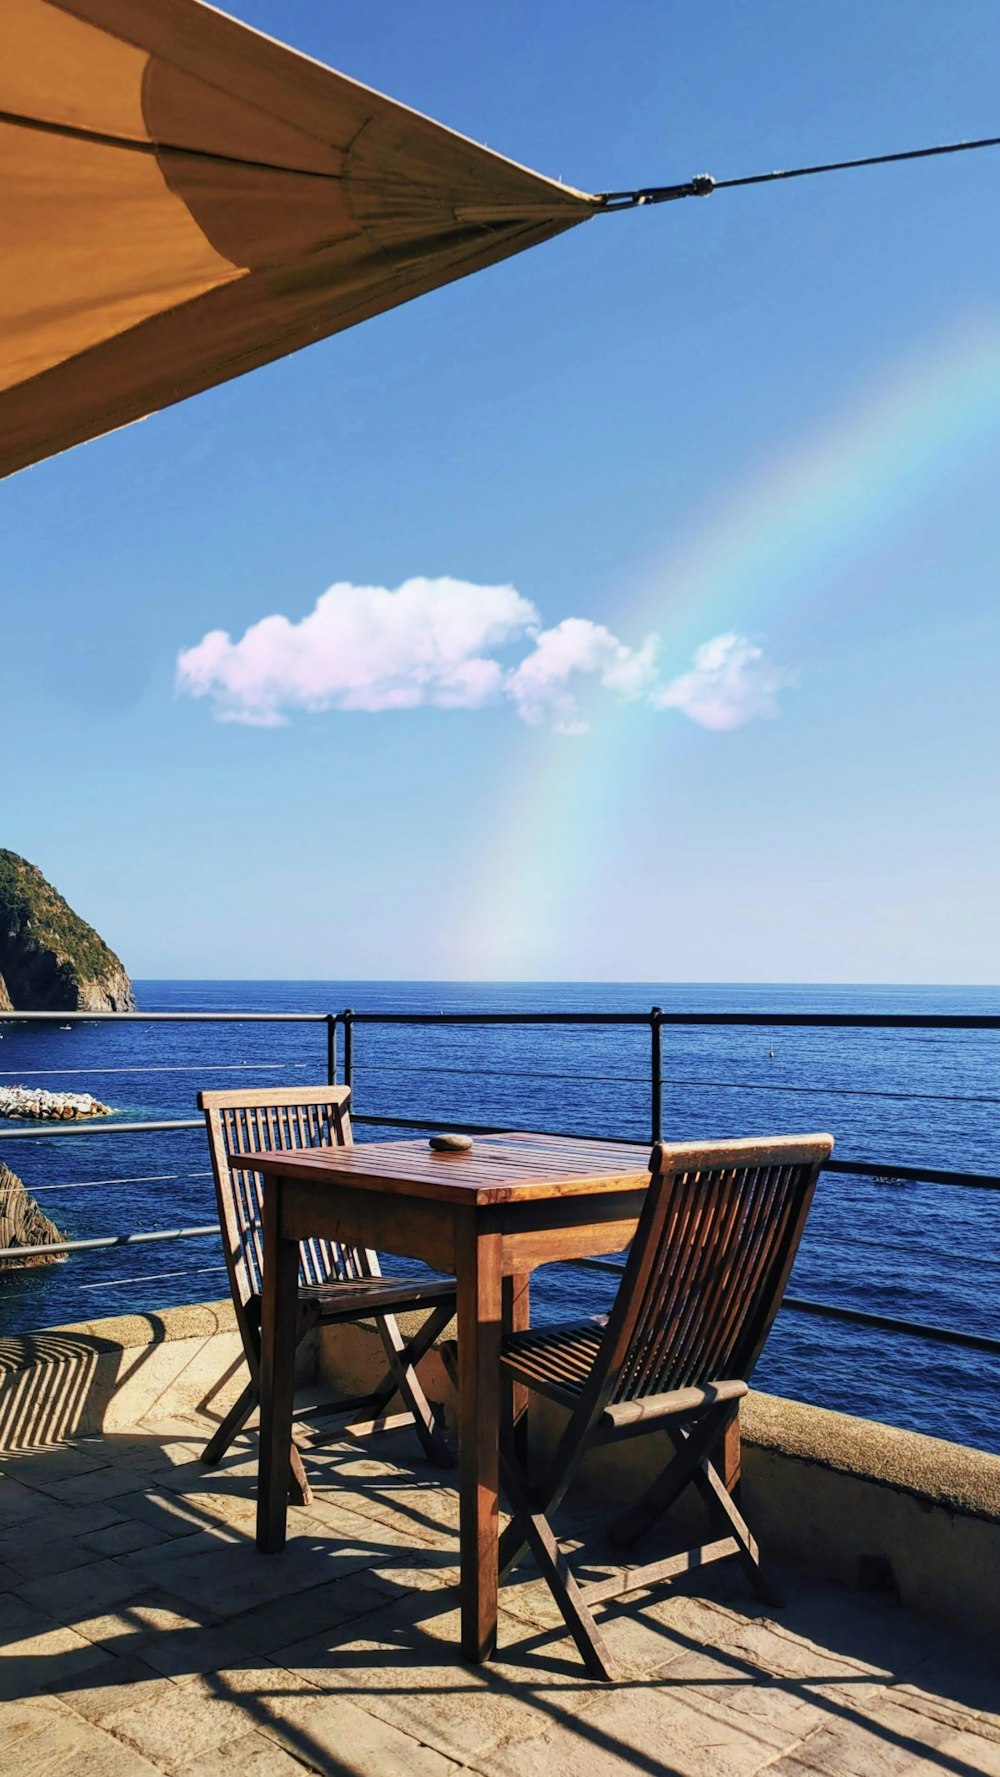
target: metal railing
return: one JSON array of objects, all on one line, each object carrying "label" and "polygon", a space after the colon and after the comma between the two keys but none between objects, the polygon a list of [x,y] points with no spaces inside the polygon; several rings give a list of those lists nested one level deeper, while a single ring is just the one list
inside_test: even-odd
[{"label": "metal railing", "polygon": [[[0,1015],[3,1024],[184,1023],[323,1025],[327,1083],[337,1083],[339,1073],[354,1093],[354,1032],[360,1026],[467,1027],[637,1027],[649,1031],[649,1074],[638,1076],[608,1075],[601,1078],[649,1086],[649,1141],[661,1140],[664,1084],[709,1085],[720,1088],[910,1099],[915,1096],[951,1102],[1000,1103],[1000,1096],[863,1092],[850,1088],[816,1088],[723,1081],[665,1080],[663,1068],[663,1032],[672,1027],[730,1027],[814,1029],[1000,1032],[1000,1015],[951,1014],[670,1011],[654,1005],[648,1012],[583,1011],[539,1012],[470,1011],[297,1013],[293,1012],[17,1012]],[[803,1314],[999,1355],[1000,1338],[788,1295],[782,1308]],[[1000,1191],[1000,1175],[865,1159],[828,1160],[824,1172],[888,1182],[904,1181],[991,1192]],[[0,1142],[119,1135],[156,1134],[203,1129],[203,1119],[196,1117],[113,1122],[39,1124],[30,1128],[0,1129]],[[205,1226],[137,1231],[30,1247],[0,1247],[0,1260],[159,1243],[218,1235],[218,1224]],[[425,1131],[441,1128],[441,1119],[360,1112],[352,1100],[353,1123],[394,1130]],[[512,1132],[510,1126],[448,1120],[448,1127],[470,1135]],[[634,1139],[575,1128],[571,1130],[547,1129],[545,1133],[570,1137],[584,1135],[634,1146]],[[574,1267],[620,1273],[623,1261],[606,1258],[569,1261]],[[134,1070],[38,1070],[49,1076],[60,1072],[176,1071],[153,1067]],[[482,1069],[438,1068],[432,1071],[470,1076]],[[534,1074],[529,1078],[578,1079],[579,1075]],[[198,1064],[205,1074],[212,1064]]]}]

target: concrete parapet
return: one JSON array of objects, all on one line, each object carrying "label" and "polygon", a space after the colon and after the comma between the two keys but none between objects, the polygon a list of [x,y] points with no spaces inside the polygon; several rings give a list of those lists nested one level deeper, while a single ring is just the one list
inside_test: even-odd
[{"label": "concrete parapet", "polygon": [[947,1441],[763,1394],[750,1393],[743,1414],[743,1483],[746,1508],[763,1544],[785,1560],[853,1586],[891,1593],[907,1608],[968,1631],[1000,1634],[1000,1458]]},{"label": "concrete parapet", "polygon": [[70,1437],[131,1427],[154,1414],[180,1416],[195,1409],[225,1412],[246,1380],[242,1346],[231,1305],[227,1302],[176,1308],[73,1325],[0,1340],[0,1450],[30,1449]]}]

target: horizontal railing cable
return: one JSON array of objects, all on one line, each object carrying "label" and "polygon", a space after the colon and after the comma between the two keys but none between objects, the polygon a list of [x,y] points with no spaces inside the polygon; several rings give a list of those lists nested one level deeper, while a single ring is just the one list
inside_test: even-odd
[{"label": "horizontal railing cable", "polygon": [[[786,1297],[782,1307],[796,1311],[992,1353],[1000,1353],[1000,1339],[874,1313],[858,1309],[795,1297]],[[221,1232],[218,1224],[206,1226],[166,1230],[155,1230],[49,1243],[42,1246],[0,1248],[0,1259],[33,1258],[74,1252],[116,1249],[214,1236]],[[575,1266],[621,1274],[624,1269],[624,1261],[598,1258],[569,1261]],[[207,1267],[205,1271],[218,1271],[222,1267]],[[122,1280],[138,1282],[141,1278]]]},{"label": "horizontal railing cable", "polygon": [[312,1066],[308,1063],[283,1062],[279,1065],[271,1062],[209,1063],[198,1062],[182,1064],[153,1064],[127,1067],[95,1065],[87,1068],[9,1069],[0,1070],[0,1078],[12,1077],[23,1078],[35,1077],[58,1078],[80,1075],[133,1075],[168,1074],[190,1072],[204,1073],[223,1072],[249,1073],[254,1071],[281,1072],[304,1071]]},{"label": "horizontal railing cable", "polygon": [[34,1196],[42,1192],[55,1192],[124,1186],[152,1182],[160,1183],[207,1179],[213,1177],[210,1168],[209,1170],[157,1175],[138,1175],[79,1181],[70,1181],[59,1183],[32,1184],[30,1193]]},{"label": "horizontal railing cable", "polygon": [[[786,1295],[781,1303],[781,1309],[863,1325],[878,1329],[996,1354],[1000,1353],[1000,1339],[895,1317],[886,1316],[858,1309]],[[580,1268],[622,1274],[625,1269],[625,1261],[606,1258],[582,1258],[562,1262]]]},{"label": "horizontal railing cable", "polygon": [[[766,1092],[776,1096],[784,1093],[825,1097],[854,1097],[906,1102],[1000,1105],[1000,1095],[932,1094],[881,1089],[829,1086],[801,1086],[780,1082],[725,1081],[684,1076],[664,1076],[660,1078],[663,1086],[734,1091]],[[461,1068],[435,1064],[420,1067],[354,1061],[353,1074],[395,1074],[512,1080],[540,1080],[592,1084],[634,1084],[649,1088],[649,1075],[630,1076],[614,1073],[588,1074],[579,1072],[565,1073],[531,1069],[486,1069],[474,1066]]]},{"label": "horizontal railing cable", "polygon": [[[886,1261],[899,1255],[905,1258],[914,1257],[926,1262],[927,1248],[895,1240],[889,1246],[885,1240],[844,1233],[830,1233],[825,1236],[813,1226],[808,1239],[810,1252],[818,1256],[818,1242],[823,1242],[822,1254],[828,1261],[842,1247],[855,1248],[879,1253]],[[966,1267],[971,1265],[1000,1271],[1000,1258],[980,1253],[956,1252],[935,1246],[934,1259]]]},{"label": "horizontal railing cable", "polygon": [[841,1087],[828,1085],[816,1086],[802,1086],[779,1082],[731,1082],[664,1076],[663,1085],[734,1091],[766,1092],[775,1095],[788,1094],[827,1097],[852,1097],[903,1102],[998,1105],[1000,1101],[1000,1095],[988,1095],[910,1092],[876,1088]]},{"label": "horizontal railing cable", "polygon": [[404,1064],[357,1062],[352,1065],[354,1074],[379,1074],[458,1077],[465,1078],[491,1078],[507,1080],[541,1080],[561,1082],[579,1082],[591,1084],[637,1084],[649,1089],[649,1075],[629,1076],[612,1073],[587,1074],[576,1071],[567,1073],[532,1069],[485,1069],[477,1066],[457,1067],[435,1064],[415,1067]]},{"label": "horizontal railing cable", "polygon": [[225,1265],[192,1268],[156,1274],[139,1274],[132,1276],[99,1280],[79,1285],[82,1290],[104,1290],[162,1281],[179,1277],[217,1275],[221,1272],[225,1272]]}]

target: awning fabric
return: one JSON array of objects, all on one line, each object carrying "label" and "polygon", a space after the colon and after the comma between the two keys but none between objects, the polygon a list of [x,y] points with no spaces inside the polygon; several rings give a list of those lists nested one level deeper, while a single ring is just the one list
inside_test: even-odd
[{"label": "awning fabric", "polygon": [[528,171],[194,0],[0,0],[4,51],[0,73],[0,473],[6,474],[304,346],[572,227],[595,211],[597,200]]}]

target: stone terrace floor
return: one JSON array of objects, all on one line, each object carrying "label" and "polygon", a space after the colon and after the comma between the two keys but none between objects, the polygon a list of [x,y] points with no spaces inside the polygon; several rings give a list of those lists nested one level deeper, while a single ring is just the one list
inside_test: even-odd
[{"label": "stone terrace floor", "polygon": [[444,1777],[461,1769],[491,1777],[747,1776],[764,1770],[781,1777],[1000,1776],[1000,1682],[985,1645],[922,1625],[889,1602],[786,1576],[787,1607],[771,1614],[750,1599],[737,1570],[715,1568],[707,1596],[646,1594],[604,1615],[608,1637],[628,1676],[612,1688],[585,1675],[541,1585],[530,1578],[504,1589],[500,1657],[486,1669],[467,1668],[456,1655],[456,1494],[421,1462],[407,1433],[329,1449],[310,1458],[316,1503],[291,1513],[289,1546],[280,1557],[261,1557],[253,1547],[253,1468],[248,1441],[222,1470],[208,1474],[197,1459],[207,1428],[191,1420],[0,1459],[0,1768],[6,1777],[143,1777],[154,1772],[196,1777],[291,1777],[306,1770],[369,1777]]}]

